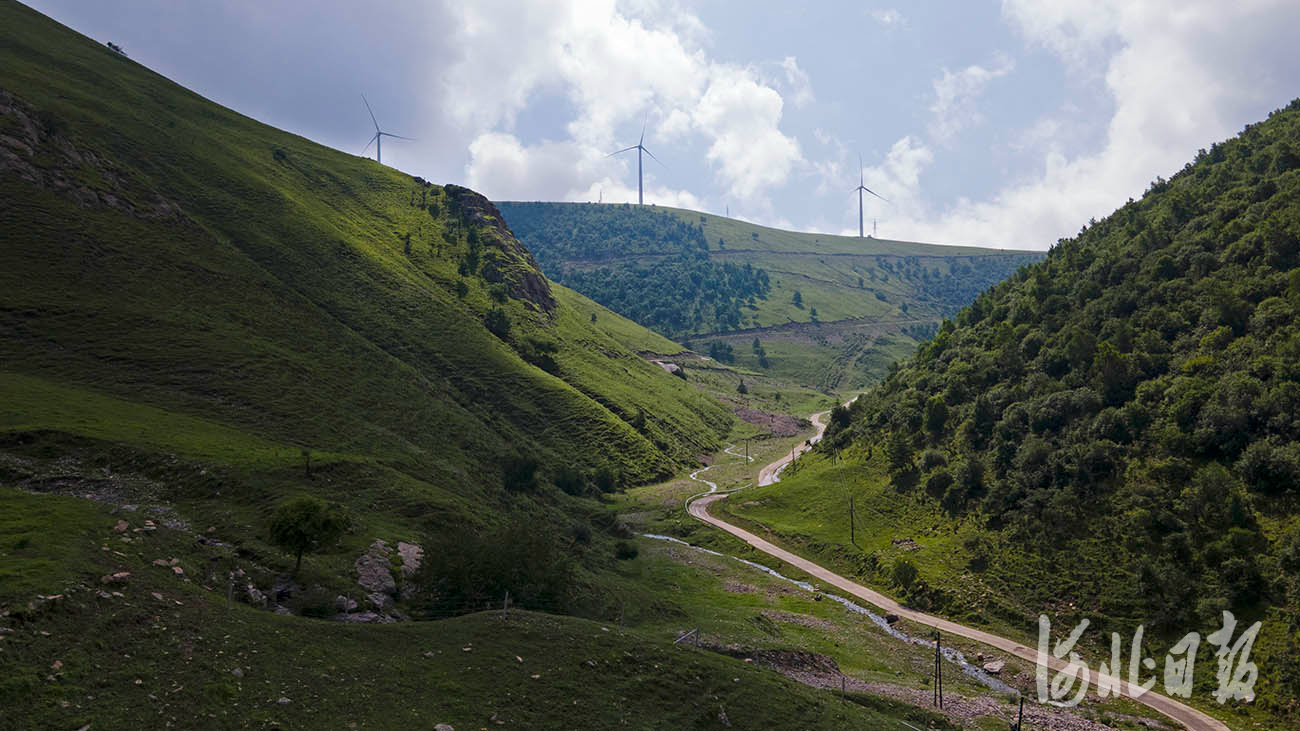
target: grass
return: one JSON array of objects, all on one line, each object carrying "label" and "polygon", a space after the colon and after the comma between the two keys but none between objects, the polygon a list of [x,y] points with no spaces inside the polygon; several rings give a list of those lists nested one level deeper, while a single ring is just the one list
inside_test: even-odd
[{"label": "grass", "polygon": [[[6,710],[2,727],[24,728],[237,727],[266,724],[292,727],[427,728],[439,722],[461,727],[489,726],[494,720],[529,728],[679,728],[716,726],[721,710],[735,726],[872,728],[929,715],[881,702],[843,704],[831,694],[802,687],[771,672],[708,652],[673,646],[669,624],[631,629],[581,619],[524,612],[486,612],[443,621],[372,626],[284,617],[225,602],[220,569],[223,549],[214,545],[198,548],[189,534],[161,527],[155,532],[118,534],[113,527],[119,518],[139,526],[141,516],[77,499],[0,489],[0,523],[7,541],[0,549],[0,605],[8,609],[2,624],[13,631],[0,636],[0,700]],[[183,576],[152,564],[152,559],[180,556]],[[128,571],[126,579],[105,585],[100,577]]]},{"label": "grass", "polygon": [[[1079,582],[1089,577],[1045,571],[1046,558],[1030,555],[997,532],[984,529],[975,521],[949,518],[936,503],[898,494],[888,479],[883,454],[832,465],[826,455],[814,451],[783,472],[779,484],[744,490],[744,500],[730,499],[713,507],[715,515],[756,531],[784,547],[917,608],[1032,645],[1037,642],[1037,615],[1045,612],[1062,635],[1086,615],[1094,625],[1079,644],[1092,666],[1110,655],[1106,639],[1112,630],[1130,638],[1136,623],[1102,613],[1088,596],[1124,596],[1133,586],[1121,575],[1092,579],[1092,591],[1082,594]],[[1202,643],[1192,705],[1233,725],[1283,728],[1275,718],[1240,703],[1229,709],[1212,702],[1215,685],[1213,651]],[[1265,617],[1254,659],[1261,669],[1260,693],[1267,688],[1267,676],[1289,660],[1285,617]],[[912,593],[892,583],[891,568],[902,560],[914,564],[927,590]],[[1089,552],[1079,565],[1105,562],[1106,540],[1101,538],[1083,548]],[[1156,658],[1172,641],[1149,637],[1147,651]],[[848,493],[854,493],[856,544],[850,540]],[[984,557],[988,568],[975,568],[976,552]],[[1203,636],[1218,628],[1200,627]]]}]

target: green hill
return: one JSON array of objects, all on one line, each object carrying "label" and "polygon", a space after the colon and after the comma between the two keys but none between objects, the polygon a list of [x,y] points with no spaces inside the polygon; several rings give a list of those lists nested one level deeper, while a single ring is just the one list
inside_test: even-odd
[{"label": "green hill", "polygon": [[[1044,260],[982,294],[877,388],[834,417],[823,448],[847,457],[840,468],[815,460],[769,491],[732,510],[799,541],[807,540],[882,583],[892,583],[894,565],[906,560],[920,568],[920,580],[897,588],[916,604],[1028,632],[1044,609],[1063,625],[1089,616],[1099,638],[1145,624],[1157,649],[1195,629],[1205,635],[1221,626],[1224,609],[1249,622],[1264,620],[1255,656],[1260,675],[1255,706],[1235,705],[1232,711],[1294,728],[1299,691],[1294,654],[1300,635],[1300,332],[1300,111],[1299,100],[1223,144],[1215,144],[1169,180],[1158,179],[1143,197],[1056,246]],[[869,509],[857,525],[858,536],[870,536],[861,553],[847,546],[844,491],[826,485],[848,486]],[[1204,700],[1215,686],[1212,649],[1202,642],[1196,698]],[[921,551],[903,551],[896,543],[905,539]]]},{"label": "green hill", "polygon": [[[233,548],[265,588],[293,561],[268,539],[269,512],[284,498],[304,493],[338,503],[351,517],[352,531],[309,563],[301,583],[356,590],[353,560],[373,542],[479,535],[502,526],[523,525],[558,548],[572,534],[584,540],[570,547],[576,578],[568,610],[599,614],[603,595],[591,587],[613,562],[616,527],[595,500],[603,492],[669,475],[720,447],[735,420],[729,409],[637,355],[639,349],[675,351],[678,346],[547,280],[489,202],[462,186],[439,186],[269,127],[199,97],[121,55],[12,2],[0,3],[0,432],[0,488],[79,494],[116,505],[145,506]],[[45,559],[0,547],[0,575],[25,577],[32,592],[54,592],[40,581]]]},{"label": "green hill", "polygon": [[665,335],[692,344],[703,353],[713,341],[729,344],[738,352],[748,352],[755,336],[761,340],[769,358],[742,356],[741,365],[799,378],[805,383],[832,389],[852,389],[877,380],[890,362],[911,352],[915,344],[982,291],[1042,254],[790,232],[682,209],[620,205],[502,202],[498,205],[518,237],[534,252],[548,276]]}]

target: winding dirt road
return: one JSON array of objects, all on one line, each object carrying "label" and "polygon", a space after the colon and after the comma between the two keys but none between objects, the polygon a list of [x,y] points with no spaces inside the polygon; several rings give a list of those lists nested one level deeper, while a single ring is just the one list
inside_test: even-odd
[{"label": "winding dirt road", "polygon": [[[1038,649],[980,630],[964,626],[951,621],[906,608],[893,599],[841,576],[821,566],[781,548],[743,529],[712,516],[708,511],[710,505],[727,498],[727,494],[716,493],[703,496],[689,503],[688,512],[694,517],[736,536],[755,548],[798,568],[821,581],[876,606],[884,612],[955,635],[976,641],[1031,662],[1037,662]],[[1193,731],[1230,731],[1226,725],[1204,713],[1165,696],[1150,691],[1134,699],[1134,687],[1125,681],[1102,675],[1089,668],[1090,678],[1094,685],[1106,681],[1113,687],[1122,687],[1124,695],[1161,713]],[[821,439],[826,427],[824,420],[828,412],[820,412],[809,417],[817,429],[815,436],[789,454],[763,468],[760,472],[759,485],[769,485],[779,481],[779,472]],[[1054,672],[1068,668],[1066,661],[1048,656],[1048,665]]]}]

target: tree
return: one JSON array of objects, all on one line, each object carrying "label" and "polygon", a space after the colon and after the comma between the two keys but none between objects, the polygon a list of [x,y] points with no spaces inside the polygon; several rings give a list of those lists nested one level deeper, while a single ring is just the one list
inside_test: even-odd
[{"label": "tree", "polygon": [[504,340],[508,337],[511,327],[511,323],[508,316],[505,311],[497,307],[493,307],[487,314],[485,318],[485,325],[489,331],[499,338]]},{"label": "tree", "polygon": [[801,292],[799,290],[795,290],[793,294],[792,300],[792,304],[798,308],[802,308],[803,304]]},{"label": "tree", "polygon": [[743,379],[739,383],[737,389],[737,393],[744,395],[748,393],[748,389]]},{"label": "tree", "polygon": [[761,343],[759,338],[755,337],[752,343],[752,350],[755,354],[759,354],[762,349]]},{"label": "tree", "polygon": [[810,321],[814,323],[818,323],[818,315],[817,311],[814,306],[810,311]]},{"label": "tree", "polygon": [[270,525],[270,537],[274,544],[296,555],[294,574],[300,569],[303,554],[318,551],[335,543],[350,527],[350,523],[341,506],[309,496],[301,496],[286,500],[277,507]]}]

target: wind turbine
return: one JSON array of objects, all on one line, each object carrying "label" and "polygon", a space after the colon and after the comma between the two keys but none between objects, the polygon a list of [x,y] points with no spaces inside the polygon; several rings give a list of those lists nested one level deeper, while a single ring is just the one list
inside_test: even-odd
[{"label": "wind turbine", "polygon": [[406,140],[414,141],[413,138],[405,137],[381,131],[370,107],[362,94],[365,106],[372,119],[377,133],[370,139],[362,153],[363,156],[373,142],[376,146],[376,161],[382,164],[381,155],[382,141],[382,137],[386,136]]},{"label": "wind turbine", "polygon": [[666,168],[664,164],[647,149],[643,146],[645,131],[645,125],[643,122],[643,129],[638,144],[621,149],[606,156],[611,157],[634,149],[638,151],[638,204],[643,206],[642,154],[643,153],[647,154]]},{"label": "wind turbine", "polygon": [[[860,161],[860,185],[855,189],[858,194],[859,200],[859,226],[860,232],[859,237],[864,239],[864,230],[863,199],[862,192],[865,191],[887,203],[890,202],[865,186],[864,181],[863,165],[861,155],[859,155]],[[873,223],[873,236],[875,225],[874,220]]]}]

